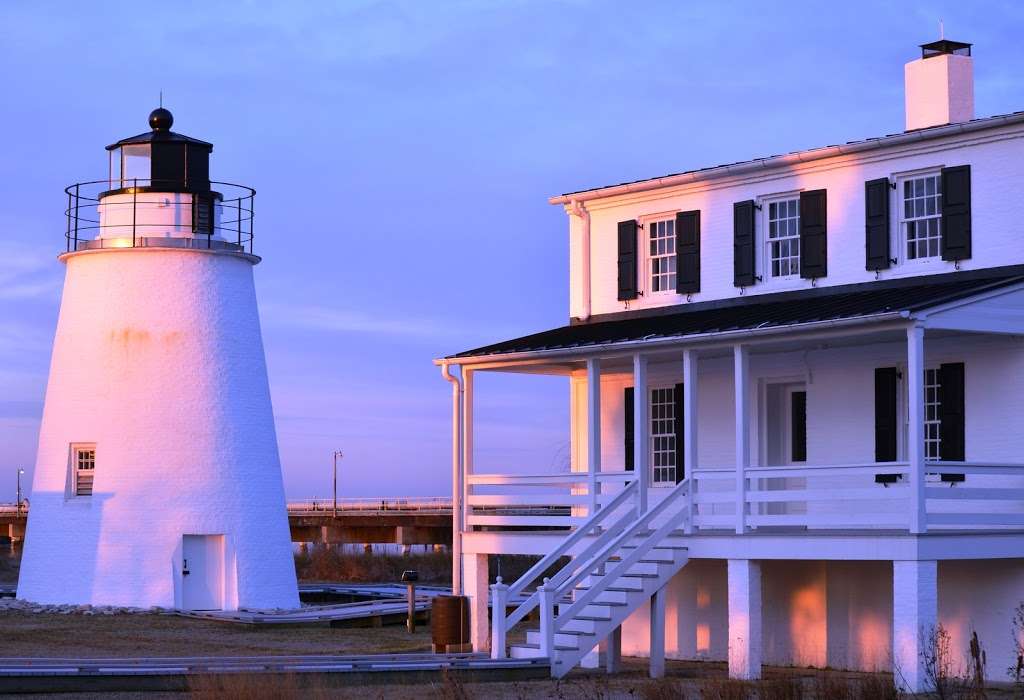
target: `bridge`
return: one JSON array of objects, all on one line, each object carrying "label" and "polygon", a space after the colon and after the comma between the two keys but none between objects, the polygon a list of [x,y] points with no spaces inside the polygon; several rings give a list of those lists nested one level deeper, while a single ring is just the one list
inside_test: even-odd
[{"label": "bridge", "polygon": [[[288,501],[287,506],[292,541],[297,543],[346,544],[450,545],[452,541],[452,507],[450,497],[381,497],[374,498],[331,498]],[[565,528],[570,516],[570,507],[556,504],[509,504],[476,506],[473,512],[481,524],[488,519],[503,523],[510,517],[524,524],[515,529],[541,530]],[[29,501],[24,501],[20,507],[12,503],[0,504],[0,537],[7,536],[14,544],[23,541],[29,510]],[[489,529],[485,523],[480,529]]]},{"label": "bridge", "polygon": [[[334,498],[293,501],[287,503],[292,542],[336,544],[365,544],[388,543],[407,545],[450,545],[452,540],[452,519],[451,498],[338,498],[336,508]],[[25,502],[20,507],[16,504],[0,504],[0,537],[5,536],[14,543],[20,543],[24,538],[30,506]]]}]

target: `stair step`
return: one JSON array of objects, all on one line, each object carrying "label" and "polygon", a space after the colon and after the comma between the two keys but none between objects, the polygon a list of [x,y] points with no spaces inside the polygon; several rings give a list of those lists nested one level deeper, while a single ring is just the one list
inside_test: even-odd
[{"label": "stair step", "polygon": [[[530,649],[539,651],[541,645],[527,642],[514,644],[512,648]],[[572,647],[564,645],[560,645],[556,643],[555,646],[555,651],[578,651],[578,647]]]},{"label": "stair step", "polygon": [[613,619],[611,617],[601,616],[595,616],[579,614],[572,619],[587,621],[602,622],[609,622]]}]

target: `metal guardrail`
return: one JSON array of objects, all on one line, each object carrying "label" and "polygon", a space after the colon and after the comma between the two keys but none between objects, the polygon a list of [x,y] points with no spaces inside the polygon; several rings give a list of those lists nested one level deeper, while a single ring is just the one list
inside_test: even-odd
[{"label": "metal guardrail", "polygon": [[[346,498],[337,500],[337,508],[339,512],[363,514],[394,513],[439,514],[450,515],[452,511],[451,499],[442,497],[403,498]],[[327,515],[332,514],[335,502],[333,498],[315,498],[289,501],[287,505],[289,514],[318,515],[323,514]]]},{"label": "metal guardrail", "polygon": [[[92,249],[136,247],[172,247],[228,250],[253,254],[254,189],[244,185],[218,181],[190,183],[186,180],[170,180],[135,178],[121,182],[107,179],[76,183],[64,188],[67,195],[66,252]],[[154,214],[167,206],[164,199],[169,194],[187,195],[191,201],[173,206],[191,206],[191,231],[196,239],[146,235],[156,229],[181,228],[182,224],[168,224],[167,217]],[[131,218],[123,223],[104,221],[104,207],[126,214],[130,205]],[[112,196],[131,196],[131,201],[103,201]]]}]

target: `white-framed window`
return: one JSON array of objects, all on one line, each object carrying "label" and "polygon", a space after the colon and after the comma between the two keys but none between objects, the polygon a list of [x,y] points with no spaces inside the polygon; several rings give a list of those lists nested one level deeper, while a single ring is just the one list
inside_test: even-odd
[{"label": "white-framed window", "polygon": [[905,261],[936,259],[941,255],[941,177],[938,171],[899,178],[897,185],[900,199],[898,210],[902,252],[901,256]]},{"label": "white-framed window", "polygon": [[649,291],[653,293],[676,291],[676,245],[675,218],[668,219],[652,220],[645,222],[647,246],[647,264]]},{"label": "white-framed window", "polygon": [[93,485],[96,463],[96,444],[72,444],[71,449],[71,464],[73,484],[72,493],[76,496],[91,496],[93,492]]},{"label": "white-framed window", "polygon": [[666,388],[653,388],[650,392],[650,462],[652,470],[651,485],[676,484],[675,387]]},{"label": "white-framed window", "polygon": [[940,371],[936,368],[925,369],[924,384],[925,397],[924,404],[924,423],[925,459],[931,461],[941,460],[941,394]]},{"label": "white-framed window", "polygon": [[[924,401],[924,423],[922,427],[925,444],[925,461],[938,461],[941,457],[941,371],[937,368],[925,368],[923,377]],[[903,416],[903,424],[899,437],[898,452],[902,459],[907,459],[909,454],[909,404],[908,387],[903,379],[906,375],[906,366],[899,366],[900,385],[898,409]]]},{"label": "white-framed window", "polygon": [[766,279],[790,278],[800,275],[800,235],[799,230],[800,218],[799,205],[800,201],[798,196],[789,196],[764,201],[762,205],[765,218],[764,256]]}]

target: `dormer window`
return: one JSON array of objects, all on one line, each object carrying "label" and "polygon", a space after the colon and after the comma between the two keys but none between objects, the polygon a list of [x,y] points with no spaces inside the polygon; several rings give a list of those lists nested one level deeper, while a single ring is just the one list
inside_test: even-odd
[{"label": "dormer window", "polygon": [[646,222],[649,257],[648,264],[650,287],[652,293],[671,291],[676,291],[676,242],[675,219],[665,219]]},{"label": "dormer window", "polygon": [[767,277],[772,278],[786,278],[800,276],[800,226],[799,197],[788,197],[782,199],[768,200],[762,205],[766,212],[766,245]]},{"label": "dormer window", "polygon": [[900,209],[900,229],[902,237],[904,255],[906,260],[922,260],[939,257],[941,250],[941,175],[937,172],[921,175],[917,175],[901,180],[899,185],[902,201]]}]

